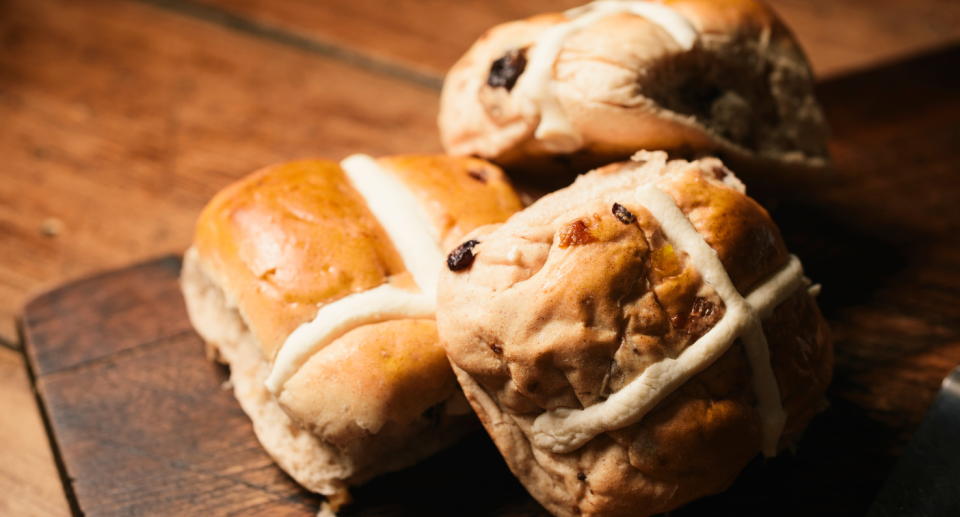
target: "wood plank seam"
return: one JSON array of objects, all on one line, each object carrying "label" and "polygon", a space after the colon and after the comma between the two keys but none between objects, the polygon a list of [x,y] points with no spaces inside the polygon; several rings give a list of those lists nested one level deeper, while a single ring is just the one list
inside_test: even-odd
[{"label": "wood plank seam", "polygon": [[[79,501],[73,488],[60,447],[55,434],[51,419],[52,414],[38,388],[37,378],[31,361],[25,356],[25,363],[32,393],[36,401],[49,444],[71,513],[75,517],[82,517],[83,513],[80,508]],[[26,348],[28,336],[24,325],[25,318],[19,317],[16,321],[17,331],[20,343]]]},{"label": "wood plank seam", "polygon": [[[39,318],[35,316],[24,322],[25,314],[33,303],[42,298],[46,298],[85,282],[94,282],[115,275],[120,269],[131,269],[141,267],[148,267],[157,263],[163,263],[163,267],[176,267],[176,275],[180,274],[180,263],[183,259],[180,255],[170,254],[166,254],[155,257],[150,257],[135,262],[119,269],[107,269],[81,275],[75,278],[66,278],[61,283],[49,286],[45,289],[40,289],[31,293],[29,298],[24,303],[17,318],[19,328],[23,331],[23,326],[37,326],[50,320],[43,318]],[[20,336],[22,344],[23,336]]]},{"label": "wood plank seam", "polygon": [[[112,436],[106,436],[95,433],[91,433],[86,436],[95,440],[101,444],[115,447],[128,453],[160,464],[177,470],[195,473],[247,487],[251,489],[310,509],[315,508],[312,503],[295,496],[289,496],[270,490],[265,487],[239,479],[230,475],[226,475],[205,469],[193,467],[183,462],[173,461],[158,455],[151,454],[136,446],[118,441]],[[259,468],[273,468],[272,464]],[[258,469],[248,469],[248,471]]]},{"label": "wood plank seam", "polygon": [[[32,344],[39,340],[49,346],[48,340],[51,336],[45,335],[34,336],[33,329],[44,327],[49,322],[58,320],[58,316],[35,309],[35,305],[46,299],[72,295],[78,289],[83,289],[98,282],[109,282],[118,271],[105,271],[77,281],[37,294],[24,305],[17,319],[26,339]],[[37,356],[37,346],[25,346],[24,351],[27,361],[31,363],[36,374],[41,377],[51,373],[83,364],[98,359],[103,359],[116,353],[128,350],[127,346],[109,351],[103,356],[88,357],[84,359],[73,357],[70,362],[60,363],[50,360],[51,356]],[[179,277],[181,260],[179,256],[169,255],[130,266],[129,271],[135,271],[142,275],[150,273],[159,274],[167,278],[173,278],[173,288],[168,290],[168,295],[182,302],[182,296],[175,280]],[[178,328],[168,329],[154,329],[158,333],[138,342],[132,348],[153,344],[160,340],[191,333],[192,329],[184,314]],[[72,348],[76,347],[76,343],[69,344],[63,341],[64,336],[60,335],[58,354],[63,355]],[[159,300],[152,300],[147,303],[166,303]],[[70,310],[77,310],[76,306]]]},{"label": "wood plank seam", "polygon": [[163,267],[176,267],[176,274],[179,275],[179,269],[182,259],[181,255],[168,254],[137,261],[119,269],[107,269],[86,274],[73,278],[64,279],[61,283],[49,286],[32,293],[23,305],[20,313],[17,318],[19,328],[23,331],[23,326],[37,326],[50,320],[44,318],[32,317],[25,322],[25,314],[33,303],[42,298],[50,297],[57,293],[71,288],[81,283],[98,281],[116,274],[120,270],[147,267],[159,263],[163,263]]},{"label": "wood plank seam", "polygon": [[168,343],[177,341],[182,338],[193,334],[194,330],[188,330],[167,336],[107,355],[99,357],[61,368],[42,374],[38,379],[49,380],[54,380],[73,373],[80,373],[94,369],[104,364],[113,363],[133,359],[162,347]]},{"label": "wood plank seam", "polygon": [[[105,356],[53,371],[37,377],[30,365],[30,361],[26,361],[33,394],[40,408],[44,426],[61,480],[72,512],[75,517],[84,515],[73,488],[72,481],[63,458],[59,441],[48,415],[52,414],[45,404],[42,394],[43,386],[71,374],[92,370],[104,364],[133,359],[139,356],[177,342],[194,333],[190,330],[168,336]],[[191,466],[182,462],[170,461],[161,456],[153,455],[136,446],[120,442],[110,437],[94,433],[86,435],[102,444],[115,447],[142,458],[157,462],[173,469],[191,472],[230,482],[313,510],[313,504],[298,497],[285,495],[229,475],[225,475]],[[27,343],[28,333],[24,331],[24,318],[18,318],[18,326],[21,341]],[[273,467],[273,464],[246,470],[254,470]]]},{"label": "wood plank seam", "polygon": [[134,0],[139,2],[233,30],[337,60],[364,70],[408,82],[437,91],[441,89],[443,82],[443,77],[397,64],[359,51],[342,47],[336,44],[293,32],[268,24],[243,17],[223,10],[186,0]]}]

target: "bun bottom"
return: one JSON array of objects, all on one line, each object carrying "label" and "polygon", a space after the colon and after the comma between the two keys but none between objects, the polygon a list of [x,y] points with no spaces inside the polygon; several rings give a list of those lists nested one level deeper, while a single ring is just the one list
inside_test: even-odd
[{"label": "bun bottom", "polygon": [[185,253],[181,282],[189,316],[194,327],[207,344],[207,356],[230,366],[230,378],[236,398],[252,422],[255,434],[266,451],[282,469],[305,488],[340,501],[348,500],[347,487],[359,485],[378,475],[402,469],[451,445],[478,427],[475,416],[447,409],[456,406],[461,393],[457,390],[452,397],[427,411],[424,416],[408,425],[401,425],[390,422],[378,433],[352,442],[343,449],[299,427],[283,409],[263,384],[271,369],[237,307],[201,262],[196,249],[192,248]]},{"label": "bun bottom", "polygon": [[600,435],[576,451],[563,454],[548,452],[533,445],[530,440],[535,415],[514,415],[502,406],[467,372],[454,365],[454,370],[465,394],[511,470],[531,495],[552,514],[558,517],[588,517],[592,516],[645,517],[670,511],[694,499],[723,491],[733,482],[742,465],[731,473],[717,472],[716,478],[705,484],[663,479],[648,475],[632,466],[629,451],[608,436]]}]

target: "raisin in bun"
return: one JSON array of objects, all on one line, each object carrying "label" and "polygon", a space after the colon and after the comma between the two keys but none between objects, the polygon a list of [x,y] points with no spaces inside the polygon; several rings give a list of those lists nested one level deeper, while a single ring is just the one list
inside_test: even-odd
[{"label": "raisin in bun", "polygon": [[269,167],[236,182],[217,194],[203,211],[197,224],[194,244],[186,254],[181,282],[191,320],[213,356],[230,366],[235,394],[266,451],[300,484],[320,494],[344,496],[346,486],[360,484],[376,475],[405,467],[453,443],[476,425],[438,340],[434,316],[436,282],[447,248],[459,243],[465,233],[485,224],[501,222],[522,206],[500,169],[482,160],[423,155],[371,158],[357,155],[338,163],[318,160],[297,161]]},{"label": "raisin in bun", "polygon": [[448,73],[442,92],[439,124],[444,148],[453,155],[474,155],[489,159],[513,173],[566,176],[563,171],[578,173],[628,157],[638,149],[663,149],[678,157],[721,155],[735,170],[795,177],[821,176],[828,164],[825,120],[815,97],[811,69],[795,40],[770,9],[755,0],[704,0],[618,1],[599,1],[562,13],[545,14],[496,26],[485,33]]},{"label": "raisin in bun", "polygon": [[638,153],[632,161],[610,165],[581,176],[572,186],[546,196],[502,225],[481,228],[466,237],[471,253],[451,256],[451,262],[470,263],[442,272],[438,294],[438,331],[467,397],[512,470],[535,498],[557,516],[644,516],[669,511],[693,499],[724,490],[758,451],[773,456],[797,436],[820,407],[832,372],[832,344],[797,257],[789,255],[778,230],[763,208],[745,195],[742,183],[716,159],[666,161],[666,152]]}]

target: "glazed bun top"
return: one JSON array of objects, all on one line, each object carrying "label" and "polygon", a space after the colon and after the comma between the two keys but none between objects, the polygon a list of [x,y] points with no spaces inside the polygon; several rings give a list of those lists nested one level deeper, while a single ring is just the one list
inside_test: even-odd
[{"label": "glazed bun top", "polygon": [[536,173],[578,172],[628,157],[637,149],[665,149],[675,156],[694,157],[720,153],[736,169],[821,171],[828,163],[825,122],[814,95],[811,69],[791,34],[765,5],[752,0],[611,1],[596,2],[564,13],[547,14],[497,26],[485,33],[448,73],[442,95],[439,122],[443,144],[450,154],[482,156],[510,169]]},{"label": "glazed bun top", "polygon": [[[272,362],[289,335],[302,324],[313,319],[322,305],[389,283],[401,289],[420,290],[403,257],[365,199],[338,163],[320,160],[304,160],[269,167],[240,180],[219,192],[203,211],[196,227],[195,244],[201,258],[231,297],[258,340],[265,358]],[[500,169],[482,160],[431,155],[408,155],[381,158],[374,163],[405,185],[422,207],[430,228],[420,228],[436,238],[433,246],[441,250],[458,243],[464,233],[482,225],[502,221],[522,206]]]}]

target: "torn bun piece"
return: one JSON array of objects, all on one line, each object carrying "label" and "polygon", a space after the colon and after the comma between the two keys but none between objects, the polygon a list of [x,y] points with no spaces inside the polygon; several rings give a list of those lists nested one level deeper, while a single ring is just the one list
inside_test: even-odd
[{"label": "torn bun piece", "polygon": [[522,206],[500,169],[480,159],[427,155],[394,156],[377,159],[355,154],[339,164],[320,160],[303,160],[267,167],[223,189],[204,209],[197,224],[193,246],[186,252],[181,282],[190,319],[208,346],[208,354],[229,365],[234,394],[251,420],[260,443],[280,467],[306,488],[342,502],[347,496],[346,487],[360,484],[379,474],[401,469],[450,445],[476,427],[476,420],[461,392],[438,339],[434,314],[436,282],[447,250],[477,227],[503,221]]},{"label": "torn bun piece", "polygon": [[440,337],[466,396],[516,476],[539,502],[557,516],[646,516],[672,510],[696,498],[724,491],[758,451],[772,457],[797,438],[811,417],[821,409],[832,372],[832,342],[798,258],[789,254],[779,231],[762,207],[745,195],[744,185],[716,158],[668,161],[666,152],[639,152],[631,161],[612,164],[579,177],[573,185],[546,196],[500,225],[480,229],[463,238],[473,242],[471,266],[442,272],[439,283],[437,324]]},{"label": "torn bun piece", "polygon": [[631,156],[637,149],[662,149],[677,157],[722,156],[729,166],[754,173],[822,177],[829,165],[824,115],[814,96],[813,74],[797,42],[769,8],[755,0],[608,1],[597,1],[565,12],[545,14],[496,26],[485,33],[449,71],[443,86],[439,124],[443,145],[450,154],[480,156],[503,166],[508,172],[543,176],[581,172]]}]

